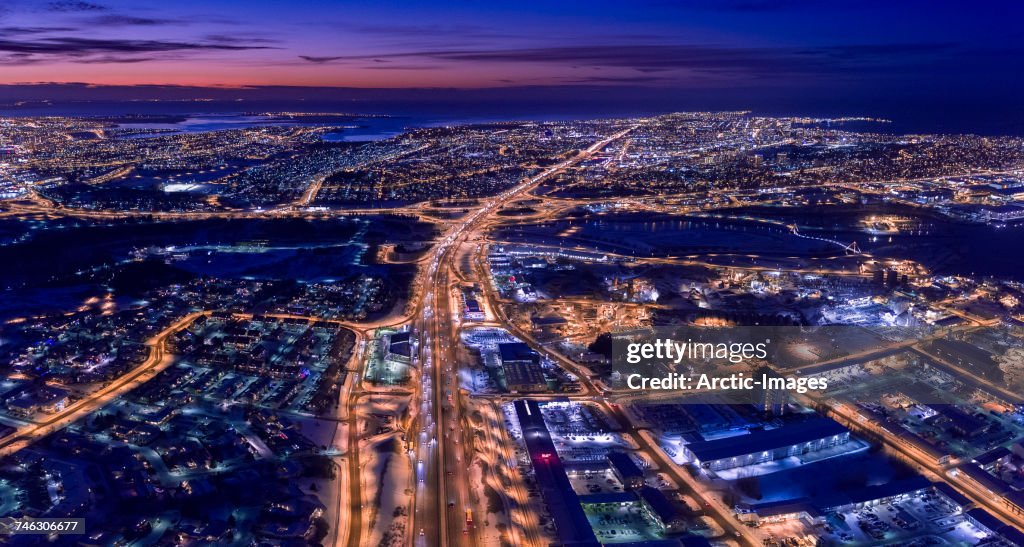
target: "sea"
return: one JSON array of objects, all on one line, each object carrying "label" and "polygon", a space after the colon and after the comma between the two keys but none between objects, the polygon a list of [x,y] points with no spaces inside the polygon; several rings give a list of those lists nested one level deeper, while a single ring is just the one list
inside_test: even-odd
[{"label": "sea", "polygon": [[[177,116],[185,119],[177,123],[125,123],[124,127],[182,131],[206,131],[264,125],[294,124],[303,122],[275,120],[252,113],[288,112],[352,114],[352,119],[337,123],[338,130],[325,136],[330,141],[367,141],[385,139],[414,128],[513,121],[555,121],[642,117],[681,111],[703,111],[730,110],[711,103],[706,107],[690,103],[581,100],[578,104],[562,101],[548,103],[543,101],[434,102],[310,101],[231,100],[187,101],[160,100],[155,101],[42,101],[19,103],[0,103],[0,117],[47,116]],[[1024,115],[1003,116],[997,112],[908,110],[879,104],[877,110],[863,106],[848,109],[838,106],[802,108],[800,104],[749,109],[753,116],[809,116],[825,118],[870,117],[885,119],[887,123],[854,121],[835,125],[848,130],[895,134],[923,134],[928,133],[1024,136]],[[310,125],[325,125],[322,121]]]}]

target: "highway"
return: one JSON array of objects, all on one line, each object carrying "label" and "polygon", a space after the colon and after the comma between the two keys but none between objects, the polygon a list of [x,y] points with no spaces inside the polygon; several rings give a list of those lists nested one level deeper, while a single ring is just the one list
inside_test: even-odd
[{"label": "highway", "polygon": [[[426,261],[426,273],[413,324],[419,338],[420,396],[414,405],[419,413],[411,430],[416,436],[415,454],[417,482],[422,473],[423,480],[416,488],[413,533],[417,534],[416,543],[430,545],[451,545],[455,539],[460,544],[476,544],[477,532],[465,524],[466,510],[470,509],[466,458],[463,453],[465,433],[459,405],[460,397],[454,390],[458,385],[449,383],[459,370],[455,357],[454,323],[451,311],[452,272],[458,247],[489,222],[493,214],[509,201],[530,191],[544,180],[588,158],[615,140],[627,135],[635,125],[597,142],[573,157],[549,168],[491,199],[450,228],[430,254],[430,260]],[[437,438],[446,432],[460,440],[449,448]],[[453,395],[450,403],[445,394],[446,390]]]}]

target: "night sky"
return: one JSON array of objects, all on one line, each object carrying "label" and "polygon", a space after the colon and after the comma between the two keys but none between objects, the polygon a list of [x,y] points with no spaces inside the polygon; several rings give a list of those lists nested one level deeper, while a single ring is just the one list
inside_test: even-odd
[{"label": "night sky", "polygon": [[[847,106],[861,114],[875,102],[885,102],[885,114],[911,104],[918,108],[998,111],[1007,117],[1019,116],[1024,86],[1023,4],[1015,1],[969,2],[848,0],[652,0],[568,2],[445,1],[441,2],[380,1],[152,0],[40,1],[6,0],[0,7],[0,83],[11,84],[0,96],[33,94],[24,84],[67,83],[225,87],[282,86],[368,88],[532,88],[619,98],[689,98],[697,107],[704,97],[711,107],[741,106],[794,109],[805,101],[809,108]],[[53,86],[37,86],[40,95]]]}]

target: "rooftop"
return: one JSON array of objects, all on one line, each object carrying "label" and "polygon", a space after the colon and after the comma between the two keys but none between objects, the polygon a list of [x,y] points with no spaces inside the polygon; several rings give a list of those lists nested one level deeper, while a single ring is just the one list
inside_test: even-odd
[{"label": "rooftop", "polygon": [[699,441],[686,446],[701,462],[713,461],[786,447],[848,432],[846,428],[829,419],[819,417],[783,426],[775,429],[758,431],[747,434],[708,441]]}]

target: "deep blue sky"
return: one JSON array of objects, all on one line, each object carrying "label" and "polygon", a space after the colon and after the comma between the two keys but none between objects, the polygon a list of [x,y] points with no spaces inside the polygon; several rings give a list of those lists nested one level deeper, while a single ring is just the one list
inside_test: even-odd
[{"label": "deep blue sky", "polygon": [[[905,108],[959,114],[976,109],[1010,119],[1019,118],[1024,87],[1023,3],[1015,1],[968,2],[848,0],[745,0],[517,1],[354,2],[322,0],[291,2],[260,0],[6,0],[0,8],[0,83],[16,85],[0,91],[0,98],[42,98],[69,93],[82,97],[119,96],[120,91],[29,85],[24,84],[75,83],[128,86],[380,88],[533,88],[525,96],[670,102],[678,98],[681,106],[780,109],[847,109],[866,114],[875,103],[886,116]],[[182,92],[153,87],[133,90],[136,95],[165,95]],[[276,90],[277,96],[296,96],[297,90]]]}]

